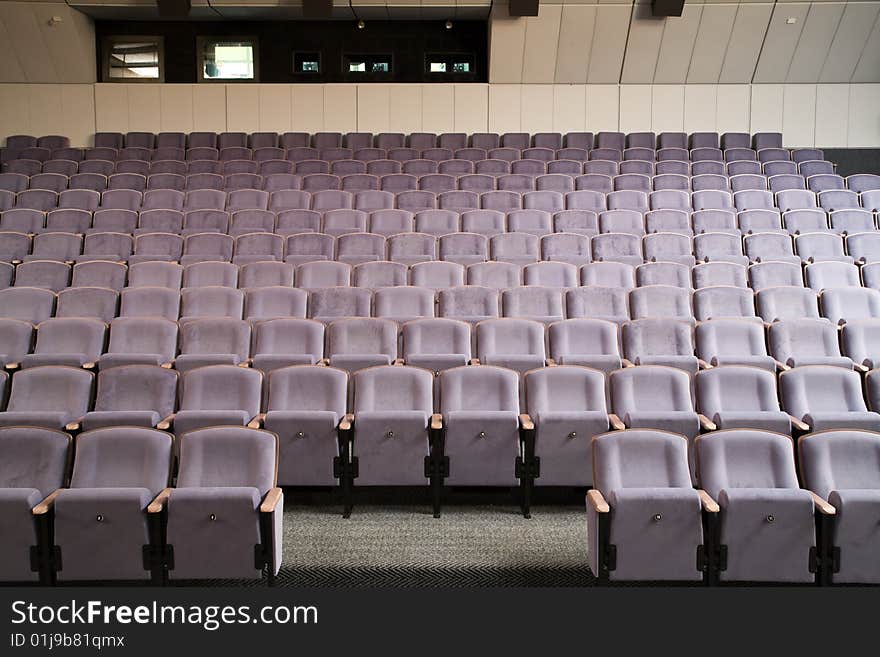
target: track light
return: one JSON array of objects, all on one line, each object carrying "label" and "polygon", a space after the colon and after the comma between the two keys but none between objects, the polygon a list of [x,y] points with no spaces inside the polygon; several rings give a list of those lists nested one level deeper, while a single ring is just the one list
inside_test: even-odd
[{"label": "track light", "polygon": [[445,24],[445,28],[448,30],[452,29],[453,25],[453,24],[452,20],[447,20]]},{"label": "track light", "polygon": [[365,22],[362,20],[358,20],[357,25],[358,29],[364,29],[365,27]]}]

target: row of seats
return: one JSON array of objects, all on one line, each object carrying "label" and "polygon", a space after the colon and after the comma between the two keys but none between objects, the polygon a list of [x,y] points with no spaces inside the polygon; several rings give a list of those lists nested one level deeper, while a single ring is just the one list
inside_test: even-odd
[{"label": "row of seats", "polygon": [[[456,190],[473,191],[558,191],[590,190],[606,192],[631,190],[647,192],[671,190],[696,191],[711,189],[726,189],[734,192],[750,190],[770,191],[807,190],[817,193],[834,190],[847,190],[848,179],[828,172],[805,177],[799,174],[782,174],[770,175],[742,173],[730,176],[706,173],[692,176],[676,173],[633,172],[609,174],[597,172],[570,171],[550,173],[540,171],[456,174],[440,173],[393,173],[380,176],[366,173],[343,173],[273,174],[266,176],[248,173],[222,175],[211,173],[181,175],[173,173],[117,173],[107,176],[96,173],[80,173],[69,177],[58,173],[44,173],[28,176],[16,173],[0,173],[0,189],[16,193],[32,190],[46,190],[58,193],[77,189],[101,192],[108,190],[127,189],[141,192],[158,190],[191,191],[210,189],[230,192],[248,189],[271,192],[286,189],[313,191],[336,189],[353,192],[375,190],[394,192],[424,190],[439,193]],[[862,189],[849,191],[856,193],[877,189],[875,180],[854,180]]]},{"label": "row of seats", "polygon": [[[591,441],[595,487],[588,493],[589,564],[601,581],[740,581],[874,583],[880,581],[877,528],[872,513],[880,485],[875,464],[880,455],[880,441],[876,433],[854,430],[823,431],[800,438],[797,449],[804,488],[800,487],[793,443],[787,436],[748,428],[703,434],[694,442],[700,489],[694,489],[689,473],[686,441],[677,435],[648,428],[598,434]],[[276,483],[278,437],[268,431],[230,427],[195,430],[179,438],[180,463],[175,488],[170,488],[172,440],[167,433],[136,427],[106,428],[79,434],[74,441],[64,432],[28,427],[0,428],[0,485],[8,502],[0,574],[4,581],[154,580],[229,577],[259,578],[267,569],[270,582],[280,567],[283,495]],[[364,434],[389,413],[362,411],[360,421],[341,420],[370,457],[380,456],[382,447],[406,454],[406,442],[417,442],[422,418],[417,412],[393,416],[393,425],[412,432],[370,440]],[[444,429],[452,438],[450,464],[461,459],[455,439],[471,419],[468,411],[453,411]],[[566,422],[556,411],[545,411],[549,426]],[[298,440],[313,443],[319,424]],[[482,441],[503,442],[495,432]],[[556,434],[569,427],[552,426]]]},{"label": "row of seats", "polygon": [[[257,132],[249,134],[244,132],[191,132],[162,132],[158,134],[132,131],[124,134],[119,132],[97,132],[94,137],[94,146],[115,149],[126,147],[143,149],[201,147],[218,148],[237,147],[260,148],[280,146],[284,148],[302,147],[355,149],[375,147],[383,149],[410,147],[416,149],[440,147],[456,149],[468,146],[487,149],[501,146],[522,149],[532,146],[556,149],[564,147],[585,148],[614,148],[622,151],[625,147],[662,148],[666,147],[695,148],[700,147],[747,148],[782,148],[781,133],[760,132],[754,134],[731,132],[722,135],[712,132],[695,132],[688,135],[682,132],[662,132],[659,136],[652,132],[636,132],[630,133],[603,131],[595,135],[591,132],[547,133],[504,133],[474,133],[469,137],[464,133],[442,133],[419,132],[410,134],[358,132],[318,132],[311,135],[305,132]],[[26,135],[13,135],[6,138],[5,148],[17,151],[33,147],[52,149],[70,148],[70,138],[57,135],[38,137]]]},{"label": "row of seats", "polygon": [[243,189],[227,192],[215,189],[201,189],[185,192],[168,189],[151,190],[145,193],[129,189],[117,189],[100,192],[86,189],[66,190],[59,193],[43,189],[31,189],[16,193],[0,191],[0,211],[15,208],[49,212],[57,208],[85,210],[91,212],[101,209],[144,210],[215,210],[233,212],[240,210],[317,210],[358,209],[366,212],[395,208],[412,212],[439,208],[461,212],[478,209],[506,212],[521,209],[551,210],[632,210],[644,213],[653,210],[747,210],[764,209],[781,211],[822,208],[826,212],[849,209],[863,209],[875,213],[880,205],[880,189],[859,193],[849,190],[834,189],[817,193],[804,189],[791,189],[775,192],[753,189],[731,193],[725,189],[713,188],[690,192],[674,189],[650,192],[630,190],[605,191],[607,176],[595,181],[583,181],[593,176],[582,176],[575,180],[582,185],[576,191],[571,183],[563,189],[534,191],[531,184],[516,191],[494,189],[494,183],[473,191],[451,189],[438,191],[416,190],[395,192],[366,189],[354,192],[328,188],[307,190],[286,189],[270,192],[253,189]]},{"label": "row of seats", "polygon": [[[728,177],[755,175],[768,178],[780,175],[798,176],[802,179],[835,173],[835,164],[823,159],[796,162],[787,159],[762,162],[747,160],[724,162],[713,160],[689,161],[686,152],[683,159],[632,159],[616,160],[587,159],[585,150],[582,159],[430,159],[423,157],[407,160],[375,159],[220,160],[214,159],[154,159],[150,161],[135,159],[118,160],[88,159],[80,161],[54,159],[44,161],[17,159],[5,163],[2,169],[3,188],[18,192],[43,185],[60,186],[55,175],[69,178],[65,188],[105,189],[113,175],[134,174],[148,178],[146,189],[163,188],[185,189],[191,176],[221,176],[221,188],[233,189],[247,187],[263,189],[301,188],[303,176],[318,174],[331,174],[338,177],[365,173],[380,178],[391,175],[408,175],[417,178],[428,175],[443,174],[458,177],[476,174],[498,177],[509,174],[526,175],[535,178],[547,175],[563,175],[570,178],[586,174],[614,176],[625,174],[698,176],[713,175]],[[845,187],[857,192],[876,188],[877,176],[873,174],[853,174],[844,179]],[[412,189],[412,180],[404,178],[397,183]]]},{"label": "row of seats", "polygon": [[727,582],[846,583],[880,583],[880,532],[875,519],[880,492],[880,436],[872,432],[853,430],[823,431],[800,438],[796,449],[790,437],[767,431],[738,429],[711,433],[697,438],[695,454],[698,476],[695,490],[688,472],[687,447],[682,437],[662,431],[636,430],[603,434],[593,439],[593,465],[596,487],[587,494],[590,569],[603,581],[704,581],[710,584]]},{"label": "row of seats", "polygon": [[[169,433],[131,426],[104,428],[72,436],[61,431],[29,426],[5,426],[0,429],[0,494],[3,500],[3,534],[0,543],[0,580],[10,582],[151,581],[158,585],[168,580],[259,579],[266,573],[271,585],[282,561],[283,493],[276,485],[278,437],[267,431],[223,426],[194,431],[175,441]],[[173,452],[177,452],[179,467],[173,470]]]},{"label": "row of seats", "polygon": [[[672,366],[691,373],[721,365],[746,365],[773,371],[808,365],[825,365],[865,371],[880,364],[878,344],[880,317],[851,319],[838,328],[826,319],[803,317],[781,318],[766,326],[755,318],[722,316],[695,324],[678,319],[652,317],[630,320],[619,316],[620,324],[593,317],[557,319],[546,326],[541,322],[515,317],[482,319],[473,326],[459,318],[404,316],[383,293],[401,288],[377,291],[373,306],[377,316],[347,317],[329,315],[317,320],[305,319],[304,306],[287,316],[278,316],[279,303],[273,308],[259,307],[260,295],[248,297],[253,312],[249,321],[228,317],[183,316],[180,320],[155,315],[125,315],[107,322],[91,317],[65,316],[66,295],[59,298],[58,315],[34,325],[23,319],[0,318],[0,362],[8,371],[45,365],[67,365],[92,369],[144,363],[185,370],[217,363],[249,366],[266,371],[292,364],[315,364],[328,357],[330,364],[351,369],[400,361],[438,371],[451,364],[466,365],[474,354],[481,363],[504,364],[523,371],[547,362],[582,365],[608,371],[632,364]],[[265,287],[270,296],[279,290]]]},{"label": "row of seats", "polygon": [[[426,485],[431,477],[424,460],[433,450],[428,429],[445,429],[444,458],[451,460],[442,478],[452,486],[514,486],[526,479],[539,479],[541,485],[588,486],[597,484],[589,468],[593,436],[612,430],[640,428],[670,431],[688,439],[688,460],[692,482],[699,476],[693,446],[699,435],[719,429],[758,429],[786,434],[848,429],[876,431],[880,426],[880,415],[875,410],[880,399],[877,369],[865,379],[870,405],[865,404],[859,374],[836,367],[804,366],[780,373],[778,393],[775,374],[748,366],[724,366],[700,372],[693,378],[679,369],[661,366],[636,366],[605,373],[580,366],[539,367],[520,376],[515,370],[493,365],[459,366],[436,374],[420,367],[387,365],[359,369],[351,376],[336,367],[301,365],[274,369],[267,378],[258,370],[225,365],[204,366],[185,372],[179,382],[177,372],[146,364],[105,369],[98,377],[97,399],[92,406],[93,374],[75,368],[52,366],[23,370],[14,376],[8,409],[0,414],[0,426],[39,426],[72,430],[135,425],[173,431],[178,437],[212,425],[265,427],[279,435],[279,485],[331,486],[348,475],[360,485]],[[522,430],[533,432],[528,459],[540,468],[523,474]],[[356,467],[342,476],[335,460],[343,453]]]},{"label": "row of seats", "polygon": [[[409,265],[440,260],[464,265],[492,261],[524,265],[541,261],[562,263],[574,266],[603,261],[623,262],[637,266],[643,262],[673,262],[693,267],[697,262],[725,262],[739,264],[773,261],[803,264],[830,261],[865,264],[880,259],[880,231],[857,231],[847,235],[831,231],[774,231],[746,234],[719,232],[701,233],[692,238],[686,219],[681,229],[645,233],[645,224],[639,216],[626,217],[615,211],[600,213],[593,235],[551,231],[549,212],[523,211],[503,217],[465,216],[461,221],[468,231],[448,233],[441,236],[407,231],[389,235],[347,230],[361,226],[332,225],[337,217],[325,219],[329,233],[297,233],[286,236],[271,232],[245,231],[232,236],[219,231],[195,231],[185,234],[145,231],[132,236],[126,233],[98,231],[82,233],[48,230],[34,235],[16,231],[0,231],[0,262],[17,263],[38,260],[69,262],[103,261],[141,263],[145,261],[179,260],[184,265],[207,261],[230,262],[240,265],[258,262],[283,262],[293,265],[334,260],[351,265],[385,261]],[[787,217],[788,228],[811,221],[812,217]],[[492,225],[479,220],[499,220]],[[374,224],[383,223],[374,216]]]}]

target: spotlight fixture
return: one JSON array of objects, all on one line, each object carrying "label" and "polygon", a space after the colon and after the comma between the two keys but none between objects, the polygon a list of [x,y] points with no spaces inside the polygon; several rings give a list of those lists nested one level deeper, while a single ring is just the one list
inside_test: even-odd
[{"label": "spotlight fixture", "polygon": [[452,20],[447,20],[445,24],[445,28],[448,30],[452,29],[453,25],[453,24]]},{"label": "spotlight fixture", "polygon": [[365,22],[362,20],[358,20],[357,25],[358,29],[364,29],[365,27]]}]

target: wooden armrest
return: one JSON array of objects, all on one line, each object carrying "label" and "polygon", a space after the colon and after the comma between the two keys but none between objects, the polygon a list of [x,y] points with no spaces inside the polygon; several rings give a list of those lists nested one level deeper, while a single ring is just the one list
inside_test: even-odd
[{"label": "wooden armrest", "polygon": [[616,414],[608,414],[609,424],[613,430],[625,430],[626,426]]},{"label": "wooden armrest", "polygon": [[8,371],[14,371],[20,369],[21,367],[20,363],[7,363],[4,368]]},{"label": "wooden armrest", "polygon": [[587,503],[598,513],[610,513],[610,507],[601,492],[596,489],[590,489],[587,493]]},{"label": "wooden armrest", "polygon": [[65,431],[71,432],[75,432],[81,430],[81,419],[76,421],[72,422],[65,425]]},{"label": "wooden armrest", "polygon": [[237,365],[238,367],[247,369],[251,367],[251,363],[250,359],[247,359],[247,360],[239,362]]},{"label": "wooden armrest", "polygon": [[713,431],[717,430],[717,425],[704,415],[700,413],[698,416],[700,424],[702,430],[709,431]]},{"label": "wooden armrest", "polygon": [[168,369],[173,369],[174,362],[172,361],[165,362],[160,365],[161,368]]},{"label": "wooden armrest", "polygon": [[274,487],[267,493],[260,507],[260,513],[272,513],[282,498],[282,489],[279,487]]},{"label": "wooden armrest", "polygon": [[98,367],[96,362],[87,362],[82,365],[82,368],[86,370],[94,370]]},{"label": "wooden armrest", "polygon": [[836,515],[836,509],[830,504],[813,491],[809,491],[814,503],[814,504],[821,514],[826,515]]},{"label": "wooden armrest", "polygon": [[798,430],[805,433],[810,431],[810,426],[799,419],[793,416],[789,415],[790,420],[794,428]]},{"label": "wooden armrest", "polygon": [[32,513],[34,516],[47,514],[53,506],[55,500],[60,493],[62,489],[57,489],[50,494],[32,509]]},{"label": "wooden armrest", "polygon": [[636,366],[629,360],[624,358],[625,359],[621,359],[621,363],[624,368],[632,367]]},{"label": "wooden armrest", "polygon": [[525,430],[530,431],[534,430],[534,424],[532,420],[528,414],[519,414],[519,420],[521,428]]},{"label": "wooden armrest", "polygon": [[557,366],[555,359],[551,358],[547,358],[545,361],[546,366],[550,367],[554,367]]},{"label": "wooden armrest", "polygon": [[318,363],[319,365],[324,366],[329,366],[330,364],[330,359],[328,358],[322,358]]},{"label": "wooden armrest", "polygon": [[442,430],[443,426],[443,421],[442,414],[437,413],[432,415],[430,421],[430,428],[433,430]]},{"label": "wooden armrest", "polygon": [[701,369],[706,370],[711,369],[715,366],[712,365],[708,362],[702,359],[698,359],[698,364],[700,368]]},{"label": "wooden armrest", "polygon": [[345,431],[351,430],[354,422],[355,418],[354,414],[346,414],[341,421],[339,425],[339,429]]},{"label": "wooden armrest", "polygon": [[779,361],[775,361],[777,369],[781,371],[787,371],[791,369],[791,367]]},{"label": "wooden armrest", "polygon": [[254,429],[258,429],[262,428],[265,421],[266,413],[260,413],[247,424],[247,428]]},{"label": "wooden armrest", "polygon": [[871,368],[869,368],[863,364],[858,363],[854,363],[854,370],[858,372],[863,374],[869,372]]},{"label": "wooden armrest", "polygon": [[480,365],[480,361],[479,358],[473,358],[469,360],[468,364],[471,365]]},{"label": "wooden armrest", "polygon": [[174,420],[175,414],[172,413],[157,424],[157,429],[163,431],[168,431],[172,428]]},{"label": "wooden armrest", "polygon": [[698,493],[701,503],[703,509],[710,513],[720,513],[720,508],[717,502],[704,490],[698,489]]},{"label": "wooden armrest", "polygon": [[405,364],[405,360],[401,358],[397,358],[393,360],[392,365],[395,366],[404,366]]},{"label": "wooden armrest", "polygon": [[161,491],[147,507],[147,514],[153,514],[160,513],[164,508],[173,488],[166,488]]}]

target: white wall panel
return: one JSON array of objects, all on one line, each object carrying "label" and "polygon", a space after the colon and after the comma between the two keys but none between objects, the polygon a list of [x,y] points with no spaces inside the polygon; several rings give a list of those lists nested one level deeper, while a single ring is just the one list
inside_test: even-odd
[{"label": "white wall panel", "polygon": [[520,90],[521,96],[521,120],[520,131],[533,133],[542,132],[553,132],[554,85],[522,85]]},{"label": "white wall panel", "polygon": [[455,84],[454,89],[454,131],[469,133],[488,131],[489,93],[489,85],[483,84]]},{"label": "white wall panel", "polygon": [[651,4],[635,4],[633,11],[626,46],[626,50],[620,80],[623,84],[647,84],[653,82],[660,47],[667,19],[653,17]]},{"label": "white wall panel", "polygon": [[730,38],[728,42],[719,79],[720,83],[750,83],[752,78],[772,11],[773,4],[748,3],[738,5]]},{"label": "white wall panel", "polygon": [[128,85],[129,131],[159,132],[161,127],[160,115],[161,107],[159,85],[147,84],[132,84]]},{"label": "white wall panel", "polygon": [[192,85],[193,99],[193,131],[221,132],[226,130],[226,85]]},{"label": "white wall panel", "polygon": [[489,27],[490,32],[489,41],[490,54],[489,61],[489,81],[495,83],[519,83],[522,79],[522,74],[526,28],[526,21],[507,16],[507,4],[495,8]]},{"label": "white wall panel", "polygon": [[618,83],[620,79],[621,67],[624,60],[632,6],[628,4],[623,5],[609,4],[598,4],[588,71],[587,81],[592,84],[601,84]]},{"label": "white wall panel", "polygon": [[541,7],[538,17],[525,18],[526,26],[524,52],[522,67],[522,83],[547,83],[554,80],[555,75],[562,9],[561,5],[546,4]]},{"label": "white wall panel", "polygon": [[814,145],[820,147],[846,147],[848,142],[849,98],[849,90],[847,85],[828,85],[818,84],[816,89],[815,134]]},{"label": "white wall panel", "polygon": [[555,78],[556,83],[586,83],[590,57],[593,42],[597,8],[595,5],[564,5],[562,12],[558,42]]},{"label": "white wall panel", "polygon": [[553,132],[579,132],[587,130],[587,124],[586,85],[554,85]]},{"label": "white wall panel", "polygon": [[260,101],[259,96],[253,85],[237,84],[228,84],[226,88],[226,97],[227,131],[234,132],[255,132],[254,126],[259,126],[260,112]]},{"label": "white wall panel", "polygon": [[703,85],[684,85],[684,110],[682,131],[691,132],[706,131],[711,132],[716,130],[717,120],[717,86],[709,84]]},{"label": "white wall panel", "polygon": [[291,131],[312,133],[324,131],[324,89],[322,85],[300,84],[291,86],[291,96],[292,122]]},{"label": "white wall panel", "polygon": [[422,85],[404,85],[389,85],[389,125],[397,132],[409,133],[422,131]]},{"label": "white wall panel", "polygon": [[169,84],[160,86],[160,129],[164,132],[194,132],[194,118],[193,85],[179,84]]},{"label": "white wall panel", "polygon": [[455,131],[455,86],[450,84],[429,84],[422,86],[422,131],[429,132],[442,133]]},{"label": "white wall panel", "polygon": [[73,145],[87,146],[93,144],[93,135],[96,130],[95,123],[95,104],[93,84],[67,84],[61,85],[62,121],[62,134],[69,136]]},{"label": "white wall panel", "polygon": [[28,85],[27,89],[30,123],[30,132],[35,135],[58,134],[59,126],[63,125],[63,110],[61,96],[61,85]]},{"label": "white wall panel", "polygon": [[651,125],[652,115],[652,89],[650,85],[621,85],[619,89],[619,130],[623,132],[631,132],[644,131]]},{"label": "white wall panel", "polygon": [[337,84],[324,85],[324,131],[347,133],[357,131],[357,89],[355,85]]},{"label": "white wall panel", "polygon": [[617,131],[620,123],[619,109],[620,105],[620,94],[618,85],[588,85],[587,90],[587,129],[594,132],[603,131]]},{"label": "white wall panel", "polygon": [[717,90],[716,115],[716,126],[715,130],[721,133],[726,132],[749,132],[751,121],[751,87],[747,85],[718,85]]},{"label": "white wall panel", "polygon": [[849,86],[848,147],[880,147],[880,84],[855,84]]},{"label": "white wall panel", "polygon": [[815,142],[815,121],[816,85],[806,84],[789,84],[784,86],[782,134],[783,133],[784,146],[798,147],[805,146],[813,146]]},{"label": "white wall panel", "polygon": [[714,83],[718,82],[737,12],[737,6],[732,4],[705,4],[703,8],[700,24],[693,50],[687,78],[687,83]]},{"label": "white wall panel", "polygon": [[750,120],[751,132],[781,132],[783,125],[783,115],[784,89],[783,85],[753,85],[751,89],[751,107]]},{"label": "white wall panel", "polygon": [[262,84],[258,86],[259,114],[259,124],[261,132],[275,132],[282,133],[290,130],[292,122],[291,93],[289,85],[278,85]]},{"label": "white wall panel", "polygon": [[667,19],[662,38],[653,80],[654,84],[673,84],[686,82],[703,10],[703,5],[686,3],[683,8],[682,17],[675,19]]},{"label": "white wall panel", "polygon": [[363,132],[370,132],[377,133],[384,132],[399,131],[397,127],[390,125],[390,96],[389,85],[373,84],[359,84],[357,88],[357,130]]},{"label": "white wall panel", "polygon": [[679,132],[683,131],[684,115],[684,85],[653,85],[652,90],[652,103],[651,130],[657,133],[664,132]]},{"label": "white wall panel", "polygon": [[500,134],[520,131],[521,123],[521,94],[520,85],[502,85],[490,85],[489,92],[489,108],[488,127],[490,132],[496,132]]},{"label": "white wall panel", "polygon": [[126,132],[129,128],[128,85],[107,83],[109,84],[96,84],[94,89],[95,103],[95,122],[97,131],[118,132]]}]

